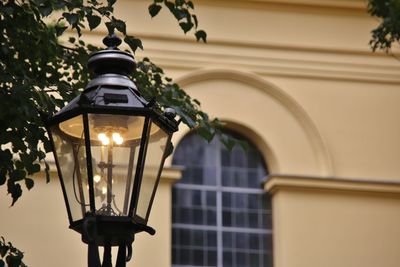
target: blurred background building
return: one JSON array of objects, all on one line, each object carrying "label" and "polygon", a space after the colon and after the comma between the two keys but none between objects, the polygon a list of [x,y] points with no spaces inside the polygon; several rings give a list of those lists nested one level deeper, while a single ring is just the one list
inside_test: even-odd
[{"label": "blurred background building", "polygon": [[[158,64],[192,96],[200,101],[204,110],[226,123],[226,132],[248,141],[249,148],[247,152],[237,146],[230,154],[219,140],[208,143],[184,127],[174,136],[175,152],[168,160],[156,198],[149,224],[157,229],[157,236],[138,235],[134,244],[133,261],[127,266],[171,267],[196,266],[236,267],[398,267],[400,260],[400,104],[400,63],[392,54],[372,53],[368,45],[371,30],[378,23],[366,13],[366,0],[195,0],[200,26],[208,32],[208,44],[195,43],[193,36],[183,36],[174,19],[164,10],[153,20],[146,14],[150,0],[119,0],[116,13],[125,20],[132,34],[142,39],[145,50],[137,52],[137,58],[148,57]],[[53,267],[86,266],[86,248],[79,235],[69,230],[61,192],[55,172],[51,183],[47,184],[38,176],[35,188],[10,208],[5,189],[1,189],[2,200],[0,204],[0,232],[26,253],[26,261],[30,267]],[[104,28],[85,37],[98,44],[106,32]]]}]

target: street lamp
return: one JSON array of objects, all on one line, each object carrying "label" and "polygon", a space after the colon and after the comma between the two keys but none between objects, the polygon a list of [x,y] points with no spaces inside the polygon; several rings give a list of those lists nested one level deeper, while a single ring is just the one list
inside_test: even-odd
[{"label": "street lamp", "polygon": [[[150,212],[165,158],[171,153],[172,147],[170,140],[178,125],[175,119],[175,112],[169,108],[162,111],[155,101],[147,101],[143,98],[133,82],[126,76],[134,70],[136,64],[132,55],[117,49],[122,40],[112,34],[102,40],[108,48],[94,53],[89,57],[88,66],[95,77],[89,83],[83,93],[45,122],[51,141],[71,228],[81,234],[83,242],[88,243],[88,267],[112,267],[111,246],[119,246],[116,267],[124,267],[131,257],[134,234],[144,231],[154,236],[155,230],[147,225]],[[100,263],[98,246],[104,246],[103,264]]]}]

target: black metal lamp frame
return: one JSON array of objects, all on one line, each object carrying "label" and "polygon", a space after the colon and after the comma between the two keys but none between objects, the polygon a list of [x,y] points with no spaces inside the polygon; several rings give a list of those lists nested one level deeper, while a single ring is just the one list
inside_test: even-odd
[{"label": "black metal lamp frame", "polygon": [[[147,225],[147,222],[165,158],[167,157],[168,149],[165,149],[160,163],[154,190],[153,190],[145,217],[143,218],[135,214],[138,202],[150,133],[150,125],[154,123],[168,134],[167,144],[169,145],[172,133],[177,131],[179,122],[174,120],[175,113],[169,109],[162,113],[154,101],[148,102],[142,98],[132,82],[125,77],[135,65],[134,61],[132,56],[115,48],[122,42],[115,36],[109,36],[103,41],[109,48],[95,53],[89,60],[89,66],[99,76],[92,81],[81,95],[53,117],[49,118],[42,114],[52,146],[69,219],[71,228],[82,235],[82,241],[88,245],[88,267],[112,267],[111,246],[119,246],[116,267],[125,267],[132,256],[132,244],[136,233],[146,232],[154,236],[155,230]],[[91,149],[88,114],[103,114],[137,116],[145,117],[140,141],[140,145],[136,169],[130,201],[129,210],[127,216],[107,216],[96,213]],[[89,201],[90,211],[85,213],[82,219],[74,221],[71,211],[63,176],[55,150],[51,127],[65,121],[82,114],[86,156],[87,172],[89,191]],[[107,90],[123,88],[129,92],[138,104],[137,106],[118,105],[119,102],[125,102],[125,99],[111,99],[117,105],[96,105],[96,99],[91,97],[91,92],[103,84],[107,85]],[[103,263],[100,262],[98,246],[104,246]],[[108,75],[111,71],[112,75]]]}]

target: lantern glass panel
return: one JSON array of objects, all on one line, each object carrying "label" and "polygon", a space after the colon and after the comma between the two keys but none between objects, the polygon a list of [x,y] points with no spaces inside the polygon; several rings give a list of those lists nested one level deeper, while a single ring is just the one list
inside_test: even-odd
[{"label": "lantern glass panel", "polygon": [[144,167],[138,202],[136,211],[136,215],[146,220],[148,219],[148,211],[151,204],[153,195],[157,186],[159,177],[164,161],[163,157],[165,152],[169,136],[166,132],[159,127],[152,121],[151,125],[146,157]]},{"label": "lantern glass panel", "polygon": [[92,162],[96,214],[111,216],[127,216],[133,187],[140,144],[143,129],[144,117],[140,117],[121,115],[99,114],[90,114],[88,115]]},{"label": "lantern glass panel", "polygon": [[[65,189],[66,198],[68,202],[70,212],[72,217],[72,221],[82,219],[84,214],[89,210],[89,202],[87,182],[86,155],[83,128],[83,121],[81,115],[60,123],[51,127],[52,138],[55,152]],[[75,129],[81,129],[80,133]],[[74,136],[70,134],[74,132]]]}]

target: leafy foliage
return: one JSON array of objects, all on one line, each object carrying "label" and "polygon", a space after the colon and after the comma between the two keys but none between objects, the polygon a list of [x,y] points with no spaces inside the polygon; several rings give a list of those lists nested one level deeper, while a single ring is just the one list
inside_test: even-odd
[{"label": "leafy foliage", "polygon": [[368,5],[368,11],[372,16],[377,17],[382,21],[378,26],[378,27],[372,30],[372,38],[370,42],[370,45],[373,50],[374,51],[378,49],[389,51],[391,48],[393,43],[399,43],[400,37],[400,0],[369,0]]},{"label": "leafy foliage", "polygon": [[[35,186],[32,176],[43,168],[46,173],[46,180],[49,181],[49,166],[45,159],[46,153],[51,151],[50,143],[42,124],[41,114],[54,114],[82,91],[90,78],[86,65],[90,53],[100,49],[80,40],[83,29],[93,30],[104,24],[109,33],[118,33],[133,52],[143,48],[141,40],[128,34],[125,22],[114,15],[114,7],[116,0],[99,1],[95,0],[3,0],[0,4],[0,155],[0,186],[6,185],[12,200],[11,206],[22,196],[24,186],[29,190]],[[143,94],[149,100],[155,97],[160,103],[162,108],[173,107],[183,122],[191,128],[199,128],[199,133],[209,141],[216,134],[221,134],[221,123],[216,119],[212,120],[201,110],[199,101],[191,98],[176,84],[164,74],[163,70],[147,59],[138,63],[138,69],[132,76]],[[156,16],[164,5],[174,15],[184,33],[194,31],[194,35],[198,41],[206,42],[207,34],[202,30],[198,30],[198,21],[194,11],[193,1],[180,0],[172,1],[155,0],[149,7],[149,12],[152,17]],[[0,243],[0,267],[22,267],[26,266],[22,261],[23,253],[1,238]],[[232,147],[233,140],[221,135],[228,147]],[[69,40],[62,43],[58,40],[65,35],[68,29]]]},{"label": "leafy foliage", "polygon": [[[99,49],[81,40],[82,30],[86,28],[93,30],[103,24],[107,27],[109,33],[116,33],[123,37],[124,42],[135,52],[138,48],[143,49],[142,40],[128,34],[125,22],[117,18],[113,13],[116,0],[99,1],[95,0],[18,0],[5,0],[0,2],[0,128],[0,186],[5,185],[12,198],[11,206],[19,199],[25,186],[29,191],[34,185],[33,174],[40,171],[43,165],[49,181],[49,167],[44,156],[51,150],[49,141],[42,124],[41,113],[52,115],[81,92],[90,78],[86,65],[90,53]],[[138,69],[132,76],[146,99],[158,98],[162,107],[173,107],[184,123],[191,128],[199,128],[199,133],[209,141],[216,134],[220,134],[221,123],[216,119],[212,120],[201,110],[199,101],[192,99],[176,84],[164,75],[163,70],[147,59],[138,63]],[[206,41],[206,33],[202,30],[197,30],[198,24],[197,16],[193,14],[194,6],[192,1],[180,0],[172,1],[154,0],[149,9],[150,15],[155,17],[164,5],[174,16],[185,33],[193,30],[197,40]],[[65,43],[60,43],[59,38],[65,35],[68,28],[70,37]],[[229,148],[234,142],[228,138],[221,136]]]},{"label": "leafy foliage", "polygon": [[22,252],[13,246],[11,242],[6,242],[4,238],[0,236],[0,267],[2,267],[6,266],[5,264],[10,267],[26,267],[26,266],[22,260],[24,255],[23,256],[23,252]]},{"label": "leafy foliage", "polygon": [[180,28],[182,29],[185,34],[190,31],[194,30],[197,41],[201,41],[206,42],[207,35],[204,30],[198,30],[198,21],[197,17],[193,12],[195,7],[192,1],[184,0],[177,0],[173,1],[163,0],[153,0],[153,4],[149,5],[149,14],[153,17],[157,15],[161,10],[164,5],[176,19],[179,23]]}]

